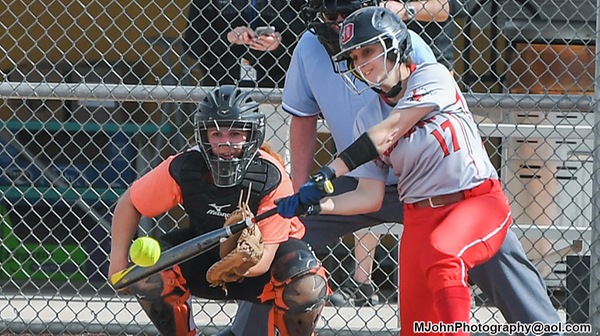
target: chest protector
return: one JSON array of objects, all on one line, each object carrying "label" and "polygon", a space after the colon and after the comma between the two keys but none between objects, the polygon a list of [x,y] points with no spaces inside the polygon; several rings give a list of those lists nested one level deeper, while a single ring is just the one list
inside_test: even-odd
[{"label": "chest protector", "polygon": [[222,227],[226,217],[236,210],[241,192],[244,201],[247,197],[248,190],[251,185],[249,202],[249,206],[253,213],[256,214],[261,200],[278,186],[281,180],[281,173],[277,167],[269,161],[256,157],[249,166],[241,183],[236,186],[227,188],[219,188],[212,183],[211,174],[200,152],[196,151],[189,151],[178,156],[173,160],[169,168],[171,175],[177,183],[182,191],[183,205],[186,213],[189,217],[190,228],[199,234],[211,231]]}]

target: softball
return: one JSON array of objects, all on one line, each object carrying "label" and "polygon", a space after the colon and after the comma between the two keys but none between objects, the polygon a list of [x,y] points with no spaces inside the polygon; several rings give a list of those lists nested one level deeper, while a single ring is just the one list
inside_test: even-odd
[{"label": "softball", "polygon": [[159,260],[161,253],[161,248],[159,242],[154,238],[147,236],[143,236],[145,237],[140,237],[135,240],[130,247],[129,251],[129,255],[132,262],[139,266],[148,267],[154,265]]}]

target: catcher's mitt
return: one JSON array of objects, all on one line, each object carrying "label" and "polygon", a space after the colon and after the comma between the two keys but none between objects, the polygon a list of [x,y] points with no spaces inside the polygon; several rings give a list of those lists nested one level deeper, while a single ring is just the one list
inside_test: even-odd
[{"label": "catcher's mitt", "polygon": [[[221,243],[220,250],[221,260],[212,265],[206,273],[206,278],[212,287],[221,286],[226,293],[227,291],[225,284],[229,282],[241,281],[248,270],[260,261],[264,252],[262,235],[256,224],[245,229],[238,235],[231,237],[226,241]],[[232,213],[227,219],[224,226],[228,226],[246,219],[248,217],[253,217],[253,215],[245,203],[242,207]]]}]

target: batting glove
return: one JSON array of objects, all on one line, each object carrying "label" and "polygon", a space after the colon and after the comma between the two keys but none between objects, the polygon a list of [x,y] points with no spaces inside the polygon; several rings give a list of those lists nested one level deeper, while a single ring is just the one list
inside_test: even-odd
[{"label": "batting glove", "polygon": [[288,197],[281,199],[276,202],[278,206],[278,212],[282,217],[289,218],[296,216],[311,215],[318,214],[320,211],[319,201],[324,197],[334,192],[333,185],[331,181],[335,176],[335,172],[327,166],[323,166],[316,174],[312,176],[310,181],[306,183],[300,188],[298,193]]},{"label": "batting glove", "polygon": [[319,169],[315,175],[313,175],[309,181],[300,187],[298,194],[302,203],[306,205],[313,205],[318,203],[322,198],[334,192],[332,181],[335,177],[335,171],[328,166],[324,166]]},{"label": "batting glove", "polygon": [[276,200],[275,202],[279,215],[285,218],[292,218],[296,216],[315,215],[319,213],[321,209],[319,204],[310,204],[308,205],[301,202],[298,194],[294,194],[294,195]]}]

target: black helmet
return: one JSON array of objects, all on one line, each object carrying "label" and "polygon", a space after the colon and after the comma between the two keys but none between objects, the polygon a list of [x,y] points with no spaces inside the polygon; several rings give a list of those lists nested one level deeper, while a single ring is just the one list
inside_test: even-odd
[{"label": "black helmet", "polygon": [[343,22],[339,37],[340,52],[333,57],[336,69],[351,87],[358,92],[363,92],[357,89],[356,78],[366,83],[370,88],[377,88],[382,83],[373,83],[366,81],[359,66],[354,66],[349,53],[354,50],[377,43],[381,44],[383,48],[383,53],[375,56],[373,60],[379,57],[384,57],[384,62],[390,59],[395,63],[393,70],[401,63],[406,62],[412,49],[412,45],[406,24],[392,11],[386,8],[378,7],[367,7],[350,14]]},{"label": "black helmet", "polygon": [[315,34],[331,56],[336,54],[340,51],[339,46],[339,34],[337,30],[332,29],[332,25],[338,25],[342,22],[336,21],[339,13],[343,18],[360,8],[368,6],[376,6],[379,0],[308,0],[307,4],[302,9],[301,16],[309,30],[313,30]]},{"label": "black helmet", "polygon": [[[250,92],[243,92],[238,88],[232,85],[224,85],[209,92],[200,104],[195,116],[195,135],[197,143],[211,171],[215,185],[221,187],[229,187],[234,186],[241,182],[247,168],[253,159],[264,140],[265,132],[265,117],[259,110],[259,104],[251,98]],[[223,158],[213,153],[212,146],[208,140],[208,128],[244,131],[248,132],[247,141],[239,145],[241,149],[241,156],[233,158]],[[224,144],[231,146],[236,144]]]}]

